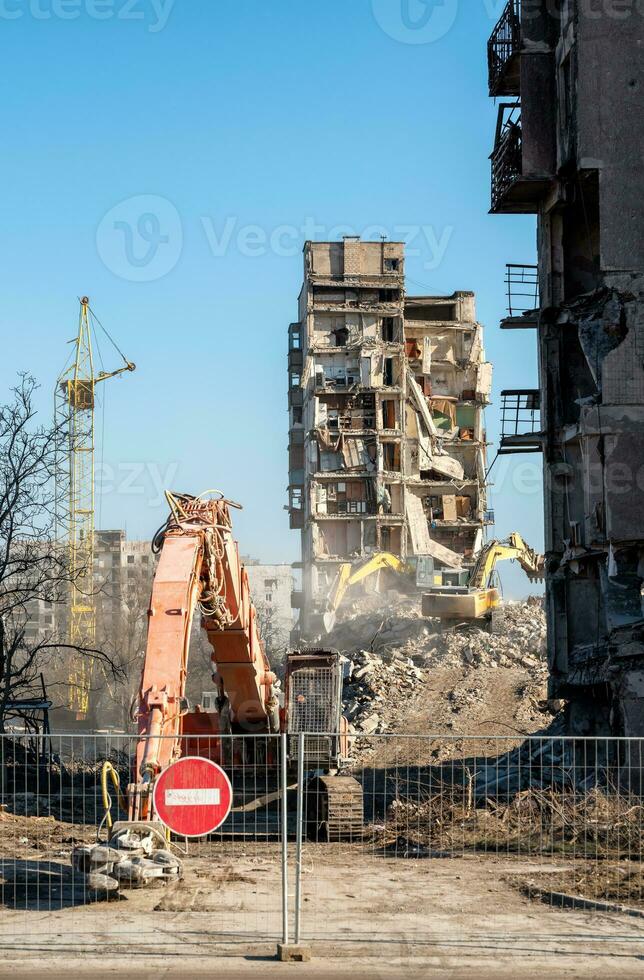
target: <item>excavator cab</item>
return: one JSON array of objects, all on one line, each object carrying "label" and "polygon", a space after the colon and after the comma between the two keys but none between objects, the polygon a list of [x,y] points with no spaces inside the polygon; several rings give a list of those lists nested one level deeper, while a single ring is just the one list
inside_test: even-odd
[{"label": "excavator cab", "polygon": [[312,840],[339,841],[360,839],[363,832],[364,811],[362,786],[352,775],[338,772],[349,756],[349,725],[342,713],[342,662],[338,651],[318,649],[293,651],[288,657],[285,684],[285,701],[283,709],[282,728],[288,735],[289,765],[297,768],[299,748],[303,744],[304,794],[304,812],[307,836]]},{"label": "excavator cab", "polygon": [[282,730],[288,732],[289,758],[293,764],[297,762],[298,735],[303,732],[308,736],[304,739],[305,769],[336,770],[348,756],[347,725],[342,715],[342,670],[339,652],[319,649],[293,651],[288,657],[285,680],[285,704]]}]

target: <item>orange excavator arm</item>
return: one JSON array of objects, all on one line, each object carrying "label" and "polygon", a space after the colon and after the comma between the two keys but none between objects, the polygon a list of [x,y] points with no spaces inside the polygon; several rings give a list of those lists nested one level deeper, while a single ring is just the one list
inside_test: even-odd
[{"label": "orange excavator arm", "polygon": [[198,608],[213,651],[211,657],[218,689],[219,731],[269,732],[279,730],[278,703],[273,687],[276,677],[271,671],[259,633],[255,608],[251,602],[247,574],[239,559],[238,546],[232,534],[229,506],[238,506],[223,498],[207,499],[167,493],[171,513],[164,527],[154,540],[160,553],[150,601],[147,643],[138,700],[137,778],[147,784],[180,754],[183,721],[189,711],[185,697],[189,648],[194,612]]}]

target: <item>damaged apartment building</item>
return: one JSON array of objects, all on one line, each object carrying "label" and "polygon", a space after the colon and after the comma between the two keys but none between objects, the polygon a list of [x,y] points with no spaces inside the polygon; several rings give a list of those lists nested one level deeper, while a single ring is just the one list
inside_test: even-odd
[{"label": "damaged apartment building", "polygon": [[307,634],[307,619],[323,606],[342,562],[359,562],[379,551],[391,552],[400,557],[431,556],[438,567],[457,568],[468,562],[481,546],[490,517],[486,500],[486,441],[483,412],[491,390],[491,365],[486,361],[472,292],[458,292],[450,296],[406,297],[403,243],[346,238],[340,242],[306,242],[304,250],[305,279],[299,300],[299,320],[289,326],[289,525],[300,530],[302,545],[302,589],[293,595],[303,634]]},{"label": "damaged apartment building", "polygon": [[[502,450],[543,452],[546,555],[546,593],[551,696],[568,700],[568,726],[572,733],[644,736],[644,621],[641,610],[644,567],[644,170],[642,166],[644,91],[641,48],[644,24],[641,4],[532,0],[510,0],[488,42],[490,95],[499,99],[495,144],[492,156],[492,212],[537,214],[538,267],[509,266],[510,311],[502,326],[535,330],[539,388],[505,392]],[[531,278],[536,288],[535,302],[525,307]]]}]

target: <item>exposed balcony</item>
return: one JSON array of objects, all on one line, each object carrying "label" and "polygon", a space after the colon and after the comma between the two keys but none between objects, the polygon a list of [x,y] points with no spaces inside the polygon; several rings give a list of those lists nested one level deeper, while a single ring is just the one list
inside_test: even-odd
[{"label": "exposed balcony", "polygon": [[490,157],[492,182],[491,213],[537,213],[540,196],[549,186],[550,176],[543,174],[525,174],[523,166],[523,139],[521,121],[521,108],[518,102],[500,104],[496,129],[494,149]]},{"label": "exposed balcony", "polygon": [[540,391],[536,389],[514,389],[501,391],[502,400],[501,435],[499,454],[542,452],[542,434],[540,426]]},{"label": "exposed balcony", "polygon": [[490,96],[518,96],[520,92],[520,58],[521,36],[521,0],[509,0],[488,41],[488,76]]},{"label": "exposed balcony", "polygon": [[536,328],[538,324],[539,294],[538,266],[525,264],[507,263],[506,268],[506,277],[507,315],[501,320],[501,329],[517,329]]},{"label": "exposed balcony", "polygon": [[301,374],[303,367],[303,351],[300,349],[290,349],[288,353],[288,366],[289,372]]},{"label": "exposed balcony", "polygon": [[304,527],[304,486],[291,483],[288,489],[289,495],[289,503],[287,508],[289,512],[289,525],[291,529],[300,529]]}]

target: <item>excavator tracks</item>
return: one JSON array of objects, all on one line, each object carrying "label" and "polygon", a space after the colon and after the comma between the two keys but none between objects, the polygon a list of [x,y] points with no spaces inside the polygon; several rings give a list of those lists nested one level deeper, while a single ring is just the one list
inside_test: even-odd
[{"label": "excavator tracks", "polygon": [[363,791],[362,786],[354,777],[345,775],[324,775],[313,778],[306,786],[305,797],[307,835],[311,840],[334,842],[360,840],[363,834],[364,816]]}]

